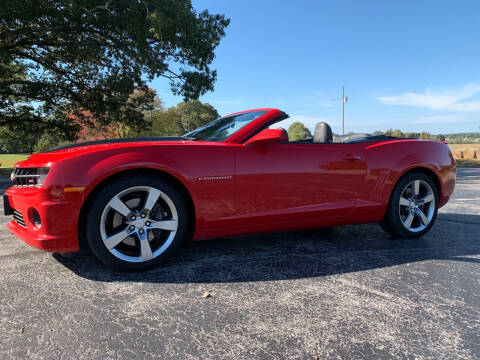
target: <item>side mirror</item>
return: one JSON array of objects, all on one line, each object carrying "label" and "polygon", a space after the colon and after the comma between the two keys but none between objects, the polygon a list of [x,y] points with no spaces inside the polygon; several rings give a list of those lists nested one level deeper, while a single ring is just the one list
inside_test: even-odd
[{"label": "side mirror", "polygon": [[250,146],[254,145],[254,146],[270,144],[281,143],[286,142],[288,139],[286,135],[284,130],[280,129],[264,129],[255,135],[244,144]]}]

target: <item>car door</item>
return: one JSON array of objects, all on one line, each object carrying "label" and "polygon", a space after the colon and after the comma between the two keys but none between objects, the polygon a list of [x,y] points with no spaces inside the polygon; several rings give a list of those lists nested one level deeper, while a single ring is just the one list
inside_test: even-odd
[{"label": "car door", "polygon": [[247,220],[254,217],[257,224],[290,221],[294,222],[315,219],[327,218],[348,216],[355,206],[356,201],[365,181],[366,167],[362,144],[289,143],[281,143],[262,146],[239,146],[236,151],[236,211],[238,216]]}]

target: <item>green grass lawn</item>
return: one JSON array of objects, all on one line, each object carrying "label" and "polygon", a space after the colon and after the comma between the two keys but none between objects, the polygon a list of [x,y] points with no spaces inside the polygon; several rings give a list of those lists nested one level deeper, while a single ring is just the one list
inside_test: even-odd
[{"label": "green grass lawn", "polygon": [[29,155],[30,154],[0,154],[0,168],[13,168],[15,164],[19,161],[25,160]]},{"label": "green grass lawn", "polygon": [[19,161],[25,160],[29,155],[30,154],[0,154],[0,178],[9,178],[15,164]]}]

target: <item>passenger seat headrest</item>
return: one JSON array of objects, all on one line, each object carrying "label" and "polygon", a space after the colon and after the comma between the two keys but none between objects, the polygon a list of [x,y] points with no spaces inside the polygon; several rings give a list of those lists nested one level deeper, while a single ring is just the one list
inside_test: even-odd
[{"label": "passenger seat headrest", "polygon": [[314,143],[332,143],[333,141],[333,137],[331,127],[326,123],[324,122],[320,122],[316,124],[313,140]]}]

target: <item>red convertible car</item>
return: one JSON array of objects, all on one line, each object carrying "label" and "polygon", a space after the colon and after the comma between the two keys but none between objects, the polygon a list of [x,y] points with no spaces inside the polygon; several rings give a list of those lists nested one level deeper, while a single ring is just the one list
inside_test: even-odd
[{"label": "red convertible car", "polygon": [[72,252],[88,247],[105,264],[124,270],[139,270],[157,265],[167,257],[187,238],[201,239],[251,233],[333,226],[345,224],[379,222],[391,235],[409,238],[422,236],[433,226],[438,208],[447,203],[454,189],[456,178],[456,164],[448,145],[440,142],[366,135],[334,136],[327,123],[317,123],[313,138],[299,141],[289,141],[287,132],[274,124],[289,117],[278,109],[257,109],[228,115],[180,137],[109,140],[71,145],[32,155],[28,159],[17,164],[12,174],[13,186],[7,190],[4,199],[5,213],[14,216],[7,228],[28,244],[47,251]]}]

